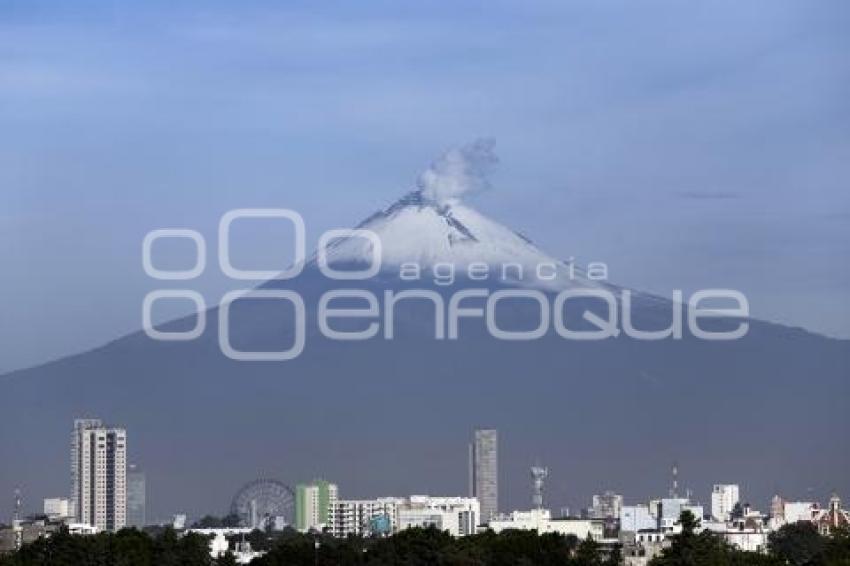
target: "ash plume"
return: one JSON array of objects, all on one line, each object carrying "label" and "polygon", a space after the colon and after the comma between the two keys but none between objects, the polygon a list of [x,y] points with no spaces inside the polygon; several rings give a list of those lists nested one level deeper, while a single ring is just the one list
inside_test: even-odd
[{"label": "ash plume", "polygon": [[432,163],[419,177],[417,184],[425,197],[442,204],[455,200],[459,200],[463,195],[481,192],[490,189],[489,173],[499,160],[494,152],[495,140],[491,138],[480,138],[468,144],[449,150]]}]

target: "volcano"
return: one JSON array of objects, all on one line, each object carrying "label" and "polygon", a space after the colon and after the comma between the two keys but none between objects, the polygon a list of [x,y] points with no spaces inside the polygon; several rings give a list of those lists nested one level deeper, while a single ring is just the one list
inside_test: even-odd
[{"label": "volcano", "polygon": [[[204,334],[190,342],[158,342],[140,331],[84,353],[2,376],[0,443],[0,493],[22,484],[26,493],[51,496],[68,491],[68,432],[75,417],[94,416],[127,427],[131,458],[148,473],[149,517],[224,511],[236,488],[254,477],[276,477],[290,484],[320,476],[339,483],[342,498],[422,493],[459,495],[467,492],[467,446],[474,427],[498,428],[500,435],[500,497],[503,512],[530,505],[529,466],[538,459],[551,469],[546,505],[585,505],[592,493],[614,488],[633,500],[667,492],[669,464],[679,461],[680,483],[706,495],[712,482],[735,481],[753,502],[763,503],[777,490],[791,497],[805,497],[812,489],[850,491],[850,451],[844,438],[850,428],[850,343],[775,324],[748,319],[749,331],[739,340],[636,340],[625,336],[599,341],[568,341],[551,332],[533,341],[494,340],[477,319],[462,320],[459,340],[435,339],[435,307],[427,301],[406,301],[394,311],[394,337],[354,341],[328,340],[316,325],[316,306],[326,291],[351,287],[379,297],[417,287],[446,298],[467,288],[536,289],[550,297],[568,288],[622,290],[540,250],[526,237],[492,221],[457,199],[420,187],[357,226],[375,233],[381,241],[381,270],[374,278],[337,282],[321,274],[314,255],[297,278],[263,283],[260,288],[297,291],[307,307],[306,346],[300,357],[284,362],[239,362],[224,355],[219,346],[219,308],[209,309]],[[228,339],[240,351],[286,349],[293,340],[293,310],[279,301],[251,300],[231,304]],[[369,239],[353,236],[336,239],[328,247],[329,262],[337,269],[355,269],[367,262],[375,250]],[[674,303],[646,294],[636,294],[633,317],[636,328],[661,328],[670,323]],[[516,328],[533,328],[540,313],[526,303],[509,305],[500,324]],[[461,273],[448,284],[436,278],[445,264]],[[195,324],[193,316],[161,326],[175,332]],[[402,277],[405,263],[423,268],[418,279]],[[369,321],[347,320],[340,328],[357,329]],[[589,303],[575,307],[590,311],[601,306]]]}]

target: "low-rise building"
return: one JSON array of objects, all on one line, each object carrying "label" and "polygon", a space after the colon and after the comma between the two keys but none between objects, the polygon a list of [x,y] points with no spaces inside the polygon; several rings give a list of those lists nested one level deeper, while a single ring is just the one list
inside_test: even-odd
[{"label": "low-rise building", "polygon": [[589,518],[596,519],[618,519],[620,515],[623,504],[623,496],[612,491],[605,491],[605,493],[593,495],[592,500],[592,505],[588,510],[587,514]]},{"label": "low-rise building", "polygon": [[477,498],[467,497],[433,497],[425,495],[412,496],[398,507],[398,531],[414,527],[433,527],[445,531],[456,537],[475,534],[480,515],[480,505]]},{"label": "low-rise building", "polygon": [[66,498],[46,498],[43,502],[43,514],[51,519],[65,519],[70,517],[70,500]]},{"label": "low-rise building", "polygon": [[739,529],[731,529],[721,533],[726,542],[740,550],[752,552],[766,552],[767,548],[768,538],[770,531],[766,529],[760,529],[743,528]]},{"label": "low-rise building", "polygon": [[589,538],[599,541],[604,539],[604,521],[599,519],[552,518],[549,509],[534,509],[529,511],[515,511],[508,515],[501,515],[491,521],[486,527],[497,533],[508,529],[535,530],[540,534],[549,533],[557,533],[565,535],[573,535],[581,539]]},{"label": "low-rise building", "polygon": [[448,532],[453,536],[466,536],[475,532],[480,513],[480,505],[477,498],[461,497],[435,497],[424,495],[416,495],[406,498],[392,497],[364,500],[337,500],[330,508],[328,530],[334,537],[384,535],[389,535],[408,528],[419,527],[433,527]]},{"label": "low-rise building", "polygon": [[0,528],[0,554],[11,552],[20,549],[22,545],[31,543],[41,538],[49,537],[61,528],[62,523],[50,520],[45,517],[40,517],[23,520],[15,520],[11,526]]},{"label": "low-rise building", "polygon": [[649,505],[630,505],[621,507],[619,518],[621,531],[635,533],[642,530],[649,530],[657,528],[658,524],[656,517],[653,517]]},{"label": "low-rise building", "polygon": [[396,497],[387,497],[378,499],[356,500],[336,500],[329,510],[328,529],[334,537],[346,537],[350,535],[364,536],[375,535],[387,535],[396,532],[398,525],[398,508],[406,500]]},{"label": "low-rise building", "polygon": [[681,531],[679,520],[682,513],[686,511],[690,511],[697,520],[703,520],[704,511],[701,505],[692,504],[688,498],[663,498],[658,503],[658,511],[657,516],[659,520],[659,527],[663,532],[676,533]]},{"label": "low-rise building", "polygon": [[812,520],[822,535],[829,535],[837,529],[846,529],[850,524],[850,513],[842,508],[841,501],[837,494],[833,494],[827,508],[814,512]]},{"label": "low-rise building", "polygon": [[666,534],[656,529],[644,529],[635,533],[627,540],[623,541],[623,545],[621,551],[624,566],[647,566],[651,560],[662,552],[662,550],[670,545],[670,541]]},{"label": "low-rise building", "polygon": [[783,508],[783,514],[784,524],[791,524],[802,521],[812,521],[815,515],[819,510],[819,504],[812,502],[795,501],[797,502],[785,502]]}]

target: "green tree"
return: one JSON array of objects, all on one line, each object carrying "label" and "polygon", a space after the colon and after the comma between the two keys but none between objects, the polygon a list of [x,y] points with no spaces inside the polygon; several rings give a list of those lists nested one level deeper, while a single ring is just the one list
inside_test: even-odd
[{"label": "green tree", "polygon": [[850,566],[850,531],[845,527],[834,532],[827,540],[823,554],[825,566]]},{"label": "green tree", "polygon": [[602,566],[603,562],[600,553],[600,545],[589,536],[579,544],[575,554],[574,564],[577,566]]},{"label": "green tree", "polygon": [[811,522],[798,522],[785,525],[769,535],[769,541],[768,545],[770,554],[779,558],[788,564],[799,566],[815,563],[824,550],[825,541]]},{"label": "green tree", "polygon": [[699,523],[690,511],[684,511],[680,516],[678,523],[682,528],[681,533],[671,537],[671,545],[650,562],[651,566],[779,566],[785,563],[775,557],[757,553],[740,551],[727,543],[718,535],[707,530],[696,533]]}]

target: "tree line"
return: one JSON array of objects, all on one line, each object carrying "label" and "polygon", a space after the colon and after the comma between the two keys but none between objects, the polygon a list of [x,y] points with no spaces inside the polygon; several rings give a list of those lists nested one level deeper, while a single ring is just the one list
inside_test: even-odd
[{"label": "tree line", "polygon": [[[408,565],[479,566],[614,566],[622,563],[620,546],[603,546],[591,540],[551,533],[539,535],[534,531],[508,530],[497,534],[491,531],[467,537],[456,538],[434,528],[414,528],[383,538],[350,537],[341,539],[325,535],[300,533],[290,530],[277,533],[255,530],[244,537],[254,550],[265,551],[265,555],[250,562],[254,566]],[[0,557],[0,566],[232,566],[237,563],[232,553],[215,560],[209,554],[209,538],[196,534],[180,535],[170,528],[143,531],[132,529],[89,536],[75,536],[63,531],[26,545],[16,553]],[[821,536],[813,525],[805,523],[784,526],[769,536],[768,552],[761,554],[738,550],[710,531],[697,532],[698,522],[686,511],[680,519],[683,532],[672,537],[670,545],[649,563],[653,566],[850,566],[850,532],[839,531],[828,537]],[[211,518],[201,522],[210,526],[215,520]]]}]

